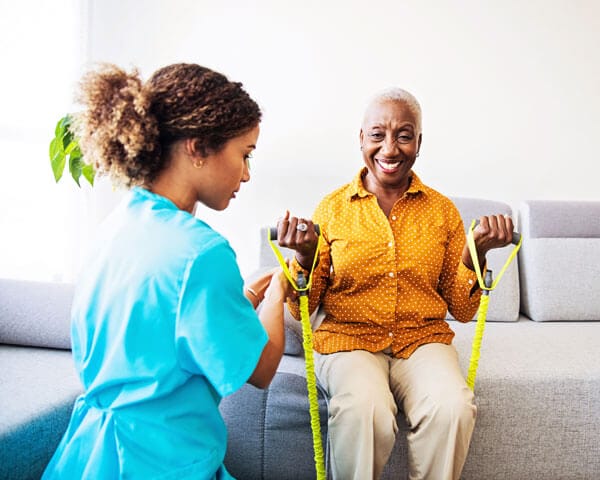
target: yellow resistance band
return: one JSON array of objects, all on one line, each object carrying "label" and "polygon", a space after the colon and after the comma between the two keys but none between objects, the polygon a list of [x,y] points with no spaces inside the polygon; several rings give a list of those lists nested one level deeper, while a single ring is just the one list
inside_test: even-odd
[{"label": "yellow resistance band", "polygon": [[475,380],[479,362],[481,345],[483,336],[489,303],[489,293],[494,290],[511,262],[512,262],[521,246],[522,241],[521,237],[502,268],[495,281],[492,282],[492,274],[489,269],[486,273],[486,281],[483,280],[479,264],[478,256],[473,236],[473,230],[475,226],[475,219],[471,224],[467,237],[467,242],[478,280],[479,286],[483,291],[478,312],[476,327],[472,345],[472,349],[466,382],[470,389],[474,390]]},{"label": "yellow resistance band", "polygon": [[310,417],[313,441],[315,467],[317,476],[317,480],[326,480],[326,474],[320,424],[318,398],[316,384],[316,378],[314,365],[312,328],[310,322],[310,316],[308,300],[308,292],[312,283],[312,275],[317,262],[319,248],[321,240],[321,235],[319,234],[316,252],[308,279],[305,285],[300,279],[298,283],[293,279],[285,260],[277,248],[272,241],[270,229],[268,229],[268,240],[271,247],[283,270],[286,277],[295,290],[299,293],[299,303],[303,336],[303,344],[305,359],[307,385]]}]

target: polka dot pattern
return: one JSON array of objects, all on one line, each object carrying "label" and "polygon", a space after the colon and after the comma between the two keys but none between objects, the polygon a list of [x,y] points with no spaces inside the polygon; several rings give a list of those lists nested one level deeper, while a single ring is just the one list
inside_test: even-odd
[{"label": "polka dot pattern", "polygon": [[[434,342],[450,344],[455,335],[444,318],[448,310],[458,321],[470,321],[477,312],[481,291],[471,292],[477,278],[460,260],[466,239],[460,213],[449,199],[423,184],[413,171],[410,189],[396,203],[387,218],[378,204],[376,197],[365,190],[362,182],[363,168],[352,182],[336,190],[323,199],[314,213],[313,221],[321,226],[323,238],[318,266],[315,270],[309,300],[311,312],[321,302],[327,315],[314,335],[314,347],[320,354],[361,349],[374,352],[391,347],[395,357],[408,358],[419,345]],[[298,306],[289,304],[292,314],[298,318]],[[294,261],[291,268],[297,271],[302,268]]]}]

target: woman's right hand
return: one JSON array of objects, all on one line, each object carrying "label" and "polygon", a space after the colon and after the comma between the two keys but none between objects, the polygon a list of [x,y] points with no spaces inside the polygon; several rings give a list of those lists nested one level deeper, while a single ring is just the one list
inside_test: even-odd
[{"label": "woman's right hand", "polygon": [[[292,249],[296,251],[296,259],[302,268],[309,269],[312,265],[318,242],[318,236],[315,230],[313,222],[309,219],[298,218],[289,215],[291,214],[287,210],[285,216],[279,221],[277,226],[278,236],[278,242],[280,246]],[[306,228],[298,228],[299,225],[305,225]]]},{"label": "woman's right hand", "polygon": [[278,303],[282,303],[289,299],[294,300],[297,298],[297,293],[292,286],[285,275],[281,267],[277,267],[273,272],[263,297]]}]

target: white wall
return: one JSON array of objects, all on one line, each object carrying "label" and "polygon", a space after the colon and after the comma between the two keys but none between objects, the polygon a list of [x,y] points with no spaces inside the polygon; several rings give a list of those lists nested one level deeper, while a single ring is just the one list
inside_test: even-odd
[{"label": "white wall", "polygon": [[56,185],[50,168],[48,148],[57,121],[74,107],[72,102],[74,79],[80,75],[82,32],[82,14],[77,0],[26,0],[20,1],[0,0],[0,169],[0,277],[48,280],[68,280],[76,267],[73,252],[78,250],[79,227],[87,212],[74,213],[81,200],[81,192],[66,178]]},{"label": "white wall", "polygon": [[[261,135],[253,163],[252,178],[229,209],[221,213],[203,211],[199,214],[231,240],[245,274],[255,267],[259,225],[272,224],[288,208],[297,215],[310,215],[320,196],[351,179],[362,164],[357,137],[364,103],[379,89],[395,84],[413,92],[422,103],[424,140],[416,171],[426,183],[449,195],[493,198],[517,206],[523,199],[560,199],[599,200],[600,68],[600,2],[593,0],[417,1],[398,0],[289,2],[273,0],[238,1],[152,0],[89,0],[89,61],[111,61],[125,67],[138,66],[145,78],[162,65],[180,61],[201,63],[242,82],[264,110]],[[106,188],[100,203],[106,202]]]}]

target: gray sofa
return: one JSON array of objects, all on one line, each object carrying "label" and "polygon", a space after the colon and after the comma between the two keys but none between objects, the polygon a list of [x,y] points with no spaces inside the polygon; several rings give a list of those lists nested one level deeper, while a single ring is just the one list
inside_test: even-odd
[{"label": "gray sofa", "polygon": [[[515,213],[505,203],[476,199],[454,198],[466,224],[481,215],[499,212],[514,214],[524,238],[522,249],[491,297],[475,390],[479,416],[462,479],[524,479],[555,480],[600,478],[600,284],[600,202],[525,201]],[[38,478],[66,427],[73,401],[81,389],[69,357],[68,318],[72,286],[1,280],[0,293],[0,479]],[[239,479],[314,479],[311,438],[299,323],[286,316],[286,352],[271,386],[263,391],[248,385],[222,401],[221,409],[230,430],[226,466]],[[392,456],[382,478],[406,478],[406,425],[400,412],[398,419],[400,430]],[[455,343],[466,375],[475,323],[463,324],[449,320],[456,333]],[[320,388],[319,397],[323,442],[327,449],[327,394]],[[261,232],[260,267],[275,265],[274,257]],[[509,252],[508,248],[493,252],[487,261],[496,273]]]}]

